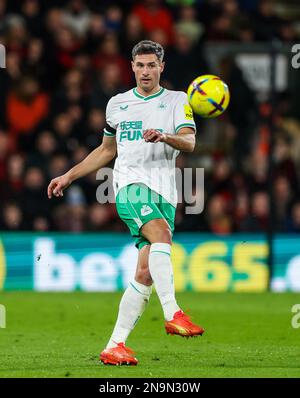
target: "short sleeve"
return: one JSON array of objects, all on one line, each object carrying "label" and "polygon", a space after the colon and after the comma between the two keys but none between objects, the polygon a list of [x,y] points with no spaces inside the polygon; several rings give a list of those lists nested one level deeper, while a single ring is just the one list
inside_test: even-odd
[{"label": "short sleeve", "polygon": [[178,131],[183,127],[188,127],[192,128],[196,131],[196,126],[194,121],[193,112],[188,100],[186,93],[181,92],[177,98],[174,111],[175,112],[174,117],[174,127],[176,135]]},{"label": "short sleeve", "polygon": [[106,109],[106,125],[104,129],[104,136],[111,136],[111,137],[116,135],[116,129],[117,127],[113,120],[114,111],[112,110],[114,109],[113,102],[113,97],[108,101]]}]

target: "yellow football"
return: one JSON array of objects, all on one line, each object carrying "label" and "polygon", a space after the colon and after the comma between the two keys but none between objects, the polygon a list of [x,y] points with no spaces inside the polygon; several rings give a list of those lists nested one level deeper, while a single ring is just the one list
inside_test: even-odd
[{"label": "yellow football", "polygon": [[212,118],[216,117],[220,115],[225,111],[228,106],[230,100],[230,96],[229,89],[226,83],[221,80],[218,76],[212,75],[202,75],[193,80],[189,86],[187,92],[189,102],[194,112],[199,115],[205,118]]}]

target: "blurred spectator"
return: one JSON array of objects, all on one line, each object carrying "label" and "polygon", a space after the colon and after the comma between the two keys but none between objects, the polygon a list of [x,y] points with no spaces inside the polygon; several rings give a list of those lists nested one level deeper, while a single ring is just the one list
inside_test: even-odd
[{"label": "blurred spectator", "polygon": [[84,160],[85,157],[89,154],[88,149],[84,146],[80,146],[75,150],[73,152],[72,161],[75,165],[76,164]]},{"label": "blurred spectator", "polygon": [[187,35],[192,41],[195,45],[197,43],[204,32],[204,27],[197,19],[197,12],[195,7],[189,6],[183,6],[180,10],[179,19],[175,26],[176,31],[181,32]]},{"label": "blurred spectator", "polygon": [[84,230],[85,226],[86,207],[86,203],[85,196],[83,191],[79,185],[75,184],[70,187],[66,192],[65,197],[65,202],[68,207],[69,220],[68,221],[68,230],[75,232],[80,232]]},{"label": "blurred spectator", "polygon": [[108,101],[111,97],[121,92],[127,91],[122,84],[121,77],[121,70],[118,64],[106,64],[98,74],[97,79],[92,90],[90,100],[90,108],[98,108],[105,109]]},{"label": "blurred spectator", "polygon": [[299,233],[300,231],[300,202],[298,201],[293,204],[293,205],[289,216],[287,216],[285,226],[285,231],[291,233]]},{"label": "blurred spectator", "polygon": [[291,156],[291,145],[288,138],[284,136],[279,136],[276,141],[274,151],[274,161],[275,165],[274,170],[275,176],[285,176],[288,180],[293,188],[294,192],[298,194],[299,192],[298,176],[294,162]]},{"label": "blurred spectator", "polygon": [[291,22],[284,21],[280,23],[279,28],[279,39],[284,42],[290,43],[294,43],[296,42],[298,38],[296,33],[296,29],[295,28]]},{"label": "blurred spectator", "polygon": [[63,10],[57,7],[58,8],[52,8],[48,10],[45,17],[46,23],[46,28],[49,33],[54,37],[56,33],[65,27],[63,15]]},{"label": "blurred spectator", "polygon": [[[5,179],[7,171],[6,168],[6,164],[8,156],[8,138],[7,134],[3,131],[0,130],[0,181],[1,183],[0,188],[1,186],[2,188],[2,183]],[[0,194],[1,192],[1,188],[0,189]]]},{"label": "blurred spectator", "polygon": [[85,197],[83,191],[77,184],[73,184],[67,192],[66,190],[66,203],[70,206],[84,205],[85,203]]},{"label": "blurred spectator", "polygon": [[224,200],[229,203],[233,199],[234,191],[233,181],[232,174],[231,165],[229,159],[221,158],[216,160],[214,164],[214,168],[213,173],[209,180],[208,184],[208,188],[207,188],[209,196],[213,196],[215,194],[221,194]]},{"label": "blurred spectator", "polygon": [[256,36],[257,40],[271,40],[278,36],[280,24],[282,23],[282,20],[276,16],[274,8],[274,2],[270,0],[260,0],[258,4],[258,9],[254,16],[255,20]]},{"label": "blurred spectator", "polygon": [[22,231],[26,229],[26,225],[23,219],[23,213],[19,205],[12,203],[10,203],[3,206],[0,221],[0,229],[8,231],[13,231],[17,232]]},{"label": "blurred spectator", "polygon": [[62,232],[63,231],[69,231],[70,229],[70,214],[68,206],[67,206],[60,201],[60,203],[55,207],[51,213],[51,221],[53,226],[53,230]]},{"label": "blurred spectator", "polygon": [[27,164],[30,165],[42,168],[46,173],[47,167],[53,155],[58,149],[58,144],[53,132],[49,130],[45,130],[40,132],[36,139],[35,144],[35,149],[32,153],[27,160]]},{"label": "blurred spectator", "polygon": [[164,48],[167,48],[168,42],[168,38],[164,30],[160,29],[161,28],[157,28],[153,30],[148,34],[148,39],[152,41],[160,43]]},{"label": "blurred spectator", "polygon": [[79,105],[80,109],[80,113],[84,109],[85,101],[83,90],[83,76],[80,70],[73,68],[67,71],[65,75],[61,86],[53,96],[51,107],[51,111],[53,115],[57,114],[59,112],[63,112],[67,111],[68,107],[72,105]]},{"label": "blurred spectator", "polygon": [[227,234],[233,232],[232,218],[230,217],[225,199],[219,194],[213,196],[208,200],[208,204],[206,206],[206,213],[205,215],[208,228],[208,231],[217,234]]},{"label": "blurred spectator", "polygon": [[88,93],[90,89],[91,81],[90,76],[92,69],[91,60],[89,55],[85,52],[79,52],[76,56],[74,60],[74,66],[82,75],[82,87],[83,93],[84,95]]},{"label": "blurred spectator", "polygon": [[84,205],[78,204],[79,205],[74,205],[69,207],[69,220],[68,231],[77,232],[84,232],[85,228],[86,209]]},{"label": "blurred spectator", "polygon": [[22,191],[22,207],[24,210],[24,214],[28,223],[32,222],[33,218],[36,216],[43,216],[47,217],[49,213],[51,207],[51,203],[47,200],[46,191],[46,182],[45,177],[40,168],[34,167],[29,167],[25,173],[24,180],[24,187]]},{"label": "blurred spectator", "polygon": [[237,192],[234,203],[233,210],[233,217],[235,224],[236,230],[238,230],[239,231],[241,227],[245,222],[249,214],[249,197],[245,191],[241,191],[243,192]]},{"label": "blurred spectator", "polygon": [[88,216],[88,222],[87,226],[89,230],[94,231],[105,230],[109,229],[111,220],[111,217],[110,212],[108,208],[108,205],[102,204],[100,204],[96,202],[91,205],[89,209]]},{"label": "blurred spectator", "polygon": [[49,231],[50,227],[49,222],[46,217],[37,217],[33,219],[32,226],[33,231],[40,232],[45,232]]},{"label": "blurred spectator", "polygon": [[277,231],[283,231],[285,219],[291,204],[293,196],[293,193],[291,187],[290,182],[285,176],[280,176],[275,180],[274,185],[274,200],[276,204],[275,209],[276,214],[273,215],[275,222]]},{"label": "blurred spectator", "polygon": [[234,39],[234,34],[232,28],[232,22],[230,17],[226,14],[222,12],[219,12],[219,13],[213,20],[206,32],[205,38],[209,41],[229,41]]},{"label": "blurred spectator", "polygon": [[2,198],[5,198],[8,194],[9,196],[7,199],[13,198],[15,200],[20,199],[24,187],[24,183],[23,179],[24,177],[25,161],[24,157],[17,153],[10,156],[7,161],[7,180],[5,183],[5,189]]},{"label": "blurred spectator", "polygon": [[24,186],[23,179],[24,175],[25,159],[19,154],[15,154],[7,157],[6,160],[6,164],[4,165],[4,169],[6,173],[3,179],[0,184],[0,196],[2,204],[3,203],[12,201],[22,204],[22,200],[21,202]]},{"label": "blurred spectator", "polygon": [[119,43],[115,34],[107,34],[100,45],[99,50],[93,58],[93,64],[95,68],[101,71],[105,68],[109,67],[113,64],[119,68],[120,80],[124,86],[128,86],[132,80],[132,73],[130,69],[130,64],[120,53]]},{"label": "blurred spectator", "polygon": [[87,6],[83,0],[70,0],[62,16],[64,22],[66,26],[72,30],[79,37],[83,37],[86,33],[88,29],[90,21],[91,15],[90,11]]},{"label": "blurred spectator", "polygon": [[26,55],[26,47],[29,35],[27,30],[25,24],[23,17],[16,15],[12,15],[7,18],[7,28],[5,36],[5,44],[7,52],[14,52],[19,55],[21,59],[25,59]]},{"label": "blurred spectator", "polygon": [[85,46],[89,54],[93,55],[95,48],[97,48],[99,44],[103,39],[106,33],[106,28],[104,16],[100,14],[92,14],[90,20],[88,28],[86,40],[86,44]]},{"label": "blurred spectator", "polygon": [[100,109],[96,108],[92,108],[88,115],[87,123],[84,134],[82,137],[81,143],[86,145],[90,150],[94,149],[99,146],[102,140],[103,135],[103,131],[106,123],[104,111]]},{"label": "blurred spectator", "polygon": [[59,151],[63,153],[69,153],[73,150],[78,146],[78,141],[75,136],[74,125],[71,114],[64,112],[66,113],[61,113],[56,116],[53,120],[53,129],[56,135],[58,144]]},{"label": "blurred spectator", "polygon": [[63,72],[69,68],[74,67],[75,62],[74,60],[81,48],[81,43],[79,39],[76,35],[70,28],[63,27],[56,31],[54,38],[55,51],[54,56],[55,54],[55,60],[61,68]]},{"label": "blurred spectator", "polygon": [[21,8],[22,14],[26,24],[26,27],[32,36],[39,37],[42,35],[43,29],[43,25],[41,15],[41,10],[40,5],[38,0],[25,0],[22,5]]},{"label": "blurred spectator", "polygon": [[241,20],[239,25],[237,29],[237,36],[241,42],[248,43],[253,43],[255,40],[255,31],[252,25],[249,21],[245,20]]},{"label": "blurred spectator", "polygon": [[250,213],[248,217],[241,223],[241,231],[254,232],[266,232],[268,228],[269,218],[269,198],[267,193],[262,191],[254,193],[251,199],[250,209]]},{"label": "blurred spectator", "polygon": [[1,77],[1,82],[5,80],[7,81],[7,83],[3,91],[7,92],[10,85],[17,81],[21,76],[21,59],[19,55],[17,53],[11,52],[6,55],[6,68],[3,74],[0,75]]},{"label": "blurred spectator", "polygon": [[168,9],[164,7],[161,0],[146,0],[136,5],[133,9],[133,13],[140,19],[146,33],[150,33],[152,31],[157,28],[163,30],[166,34],[168,38],[168,43],[171,44],[173,39],[173,25],[172,16]]},{"label": "blurred spectator", "polygon": [[120,31],[122,26],[123,14],[121,8],[115,4],[111,4],[107,9],[105,15],[105,22],[107,30],[107,31],[112,32],[118,32]]},{"label": "blurred spectator", "polygon": [[251,160],[249,169],[249,173],[247,179],[249,192],[252,193],[259,191],[267,191],[268,187],[268,162],[267,157],[256,151],[254,151]]},{"label": "blurred spectator", "polygon": [[65,173],[70,167],[71,166],[68,157],[63,154],[57,153],[52,157],[50,162],[48,171],[49,173],[49,179],[55,178],[57,176]]},{"label": "blurred spectator", "polygon": [[22,69],[24,74],[34,76],[38,81],[41,86],[45,89],[50,89],[46,78],[47,76],[47,68],[45,62],[43,43],[41,39],[34,38],[29,41],[27,51],[27,56]]},{"label": "blurred spectator", "polygon": [[17,87],[9,93],[7,100],[7,120],[8,126],[13,142],[13,146],[28,150],[30,136],[41,121],[47,116],[49,108],[49,98],[47,94],[40,92],[38,81],[29,76],[24,76],[18,83]]}]

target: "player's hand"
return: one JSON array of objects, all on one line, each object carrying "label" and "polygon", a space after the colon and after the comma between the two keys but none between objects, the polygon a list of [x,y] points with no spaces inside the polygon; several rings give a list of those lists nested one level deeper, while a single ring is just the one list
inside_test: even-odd
[{"label": "player's hand", "polygon": [[48,198],[51,199],[53,195],[57,197],[62,197],[63,195],[63,190],[68,187],[71,183],[70,179],[69,178],[65,173],[64,175],[57,177],[51,180],[50,184],[48,186],[48,191],[47,189],[48,194]]},{"label": "player's hand", "polygon": [[144,131],[143,136],[144,140],[147,142],[155,143],[160,142],[164,142],[165,140],[165,134],[162,133],[157,130],[153,129],[148,129]]}]

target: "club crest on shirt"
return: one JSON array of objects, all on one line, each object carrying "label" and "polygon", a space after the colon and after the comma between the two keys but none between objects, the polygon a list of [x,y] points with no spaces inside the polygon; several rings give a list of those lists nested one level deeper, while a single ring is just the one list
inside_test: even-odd
[{"label": "club crest on shirt", "polygon": [[165,110],[167,106],[164,102],[160,102],[158,105],[158,109],[161,110]]}]

